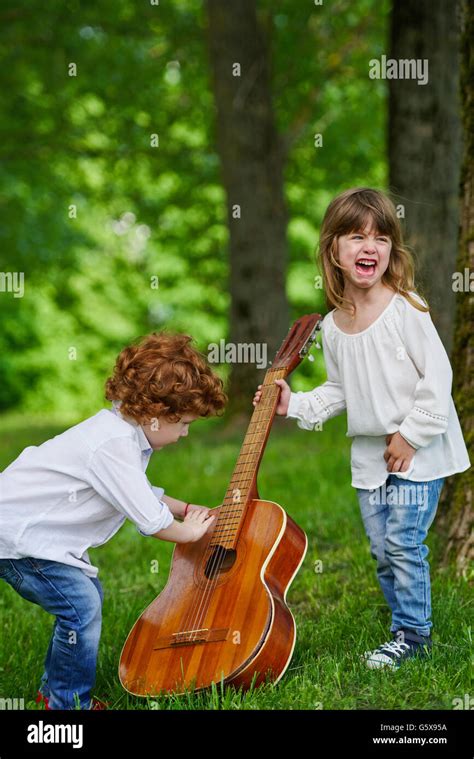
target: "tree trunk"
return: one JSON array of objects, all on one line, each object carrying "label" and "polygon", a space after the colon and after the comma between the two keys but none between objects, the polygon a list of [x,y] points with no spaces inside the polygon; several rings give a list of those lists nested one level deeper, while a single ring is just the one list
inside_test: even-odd
[{"label": "tree trunk", "polygon": [[459,218],[458,214],[459,170],[461,159],[461,127],[459,115],[459,15],[458,0],[420,0],[412,2],[393,0],[390,59],[428,61],[428,83],[419,85],[417,79],[389,79],[389,146],[390,186],[398,202],[405,207],[407,242],[415,252],[417,264],[417,278],[432,310],[432,317],[447,351],[451,351],[454,314],[454,296],[451,285],[457,254]]},{"label": "tree trunk", "polygon": [[[283,149],[275,125],[270,92],[271,86],[267,45],[257,19],[256,0],[241,0],[237,1],[207,0],[208,22],[208,40],[217,113],[217,143],[221,161],[223,183],[226,191],[228,222],[230,234],[230,292],[231,296],[230,341],[235,346],[251,344],[253,350],[266,348],[268,363],[272,360],[288,329],[289,313],[285,287],[287,256],[286,226],[287,214],[283,192]],[[229,394],[231,410],[251,409],[251,399],[261,377],[251,353],[242,354],[232,366]]]},{"label": "tree trunk", "polygon": [[[463,273],[466,268],[470,272],[474,271],[474,52],[471,45],[474,35],[474,0],[463,0],[462,14],[461,75],[462,118],[464,138],[464,154],[460,184],[461,202],[461,230],[457,270]],[[474,514],[473,493],[474,475],[472,466],[471,469],[448,480],[440,502],[441,513],[437,523],[438,531],[448,537],[443,564],[455,563],[458,573],[467,576],[469,566],[474,558],[474,540],[473,536]],[[453,397],[459,414],[471,460],[474,436],[474,295],[468,290],[456,294],[456,318],[452,361],[454,378]]]}]

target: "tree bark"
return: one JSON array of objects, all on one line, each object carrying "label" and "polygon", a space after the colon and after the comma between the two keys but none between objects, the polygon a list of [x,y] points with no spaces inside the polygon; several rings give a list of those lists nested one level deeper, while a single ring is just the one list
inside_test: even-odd
[{"label": "tree bark", "polygon": [[[271,96],[269,53],[264,35],[258,21],[255,0],[207,0],[208,24],[208,40],[217,114],[217,143],[221,161],[222,176],[227,198],[227,211],[230,236],[230,342],[236,345],[266,345],[268,362],[272,360],[288,329],[289,312],[285,287],[287,256],[287,212],[283,191],[284,150],[275,125]],[[259,376],[255,363],[236,362],[232,364],[229,394],[231,411],[249,408]],[[240,75],[235,75],[240,65]]]},{"label": "tree bark", "polygon": [[459,94],[459,15],[458,0],[419,0],[415,2],[392,0],[390,59],[398,60],[415,59],[428,60],[428,84],[418,84],[416,79],[389,79],[389,179],[391,189],[400,204],[404,205],[407,241],[415,253],[417,264],[417,279],[430,305],[434,322],[447,351],[451,351],[454,314],[454,296],[451,285],[457,254],[459,217],[458,208],[459,169],[461,162],[461,134]]},{"label": "tree bark", "polygon": [[[464,153],[460,183],[461,205],[461,223],[459,253],[457,268],[461,273],[467,268],[469,272],[474,271],[474,54],[472,42],[474,38],[474,0],[462,0],[461,80],[462,118],[464,141]],[[466,576],[474,558],[474,538],[473,534],[474,516],[473,491],[474,474],[472,466],[471,469],[448,480],[440,502],[441,515],[437,522],[437,531],[448,538],[443,559],[444,566],[454,562],[458,573]],[[474,294],[469,290],[456,294],[456,313],[454,343],[452,356],[453,374],[453,396],[460,418],[471,461],[474,435]]]}]

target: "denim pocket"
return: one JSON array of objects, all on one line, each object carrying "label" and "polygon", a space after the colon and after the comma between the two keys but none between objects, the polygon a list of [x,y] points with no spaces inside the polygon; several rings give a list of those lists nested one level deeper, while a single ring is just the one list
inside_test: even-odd
[{"label": "denim pocket", "polygon": [[17,569],[12,560],[8,559],[0,559],[0,579],[4,580],[9,584],[17,591],[18,591],[23,580],[23,577],[20,571]]}]

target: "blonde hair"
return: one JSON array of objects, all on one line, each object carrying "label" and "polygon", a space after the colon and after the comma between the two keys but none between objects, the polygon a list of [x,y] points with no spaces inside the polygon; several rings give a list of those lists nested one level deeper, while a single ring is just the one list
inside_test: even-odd
[{"label": "blonde hair", "polygon": [[320,233],[318,261],[322,275],[328,309],[337,308],[355,314],[355,304],[344,296],[344,271],[337,259],[337,237],[362,230],[371,218],[378,233],[389,236],[392,243],[388,267],[382,277],[382,282],[395,292],[403,296],[417,309],[425,312],[430,310],[424,297],[425,305],[413,297],[412,292],[420,297],[414,283],[414,257],[404,245],[402,232],[394,204],[386,194],[380,191],[364,187],[347,189],[331,201],[324,216]]}]

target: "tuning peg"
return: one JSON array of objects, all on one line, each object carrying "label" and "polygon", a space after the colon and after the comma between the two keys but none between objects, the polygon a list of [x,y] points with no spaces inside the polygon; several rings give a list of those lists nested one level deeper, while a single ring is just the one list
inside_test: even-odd
[{"label": "tuning peg", "polygon": [[314,356],[311,354],[308,355],[308,359],[310,362],[314,362]]}]

